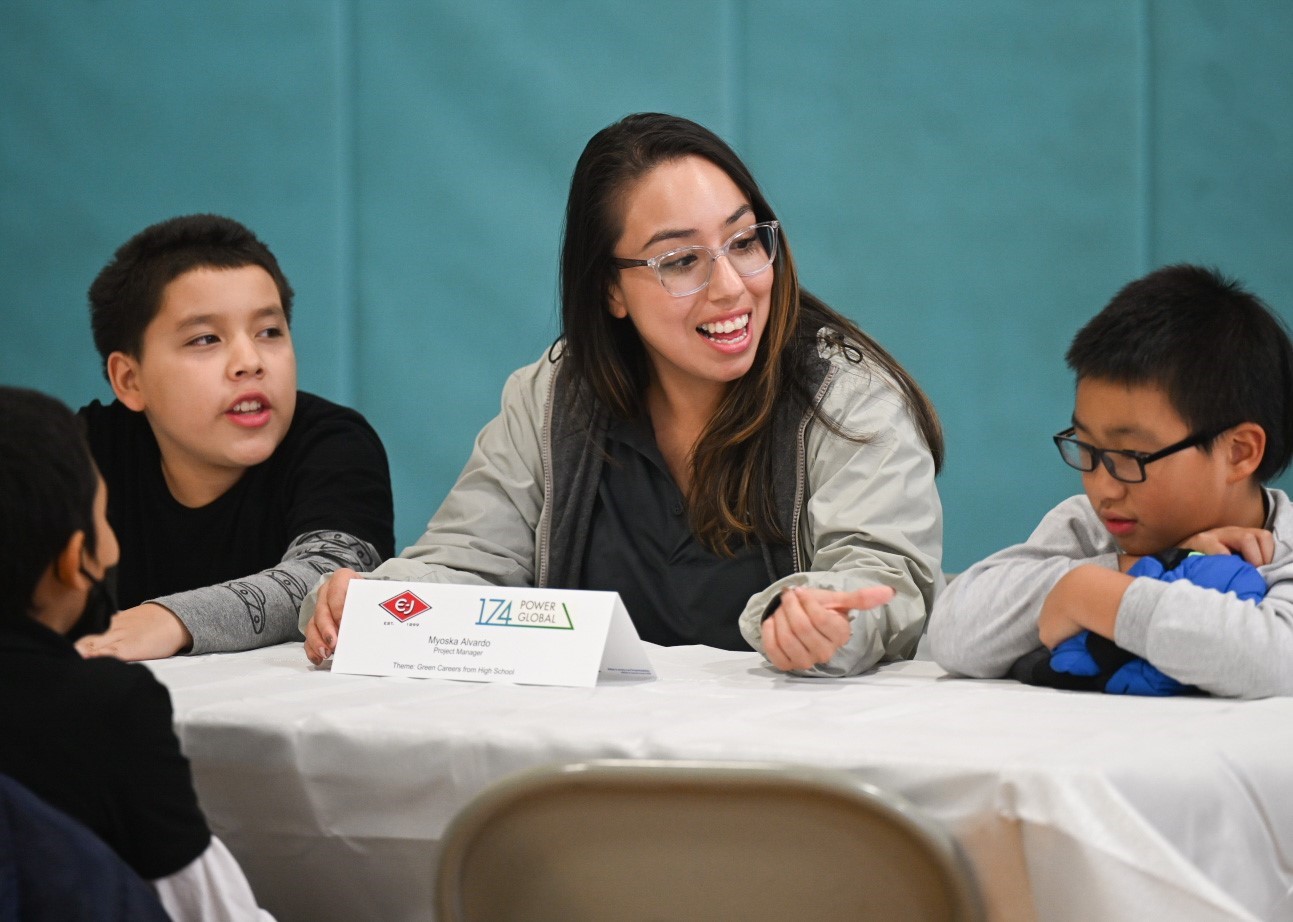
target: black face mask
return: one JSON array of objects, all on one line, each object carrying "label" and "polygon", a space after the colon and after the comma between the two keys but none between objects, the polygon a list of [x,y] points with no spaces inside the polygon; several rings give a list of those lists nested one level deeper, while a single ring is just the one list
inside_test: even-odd
[{"label": "black face mask", "polygon": [[91,584],[83,612],[68,634],[69,639],[73,641],[85,636],[102,633],[107,630],[112,616],[118,611],[115,589],[116,577],[115,566],[106,569],[102,578],[95,578],[81,565],[80,572]]}]

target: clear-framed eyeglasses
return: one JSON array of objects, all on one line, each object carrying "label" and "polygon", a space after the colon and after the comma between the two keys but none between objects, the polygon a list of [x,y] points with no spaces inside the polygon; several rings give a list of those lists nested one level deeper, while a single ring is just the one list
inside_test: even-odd
[{"label": "clear-framed eyeglasses", "polygon": [[1093,471],[1097,464],[1102,464],[1114,479],[1127,483],[1140,483],[1146,480],[1145,465],[1161,459],[1186,449],[1210,442],[1219,435],[1238,424],[1234,424],[1220,428],[1192,434],[1181,440],[1153,453],[1100,448],[1074,438],[1075,428],[1071,427],[1058,433],[1052,437],[1065,463],[1075,469],[1085,473]]},{"label": "clear-framed eyeglasses", "polygon": [[613,257],[612,262],[619,268],[649,267],[654,271],[665,290],[674,297],[682,297],[701,291],[710,283],[714,262],[725,255],[734,269],[741,277],[751,277],[768,269],[775,259],[777,250],[779,221],[768,221],[754,224],[737,231],[716,250],[702,245],[695,245],[677,248],[645,260]]}]

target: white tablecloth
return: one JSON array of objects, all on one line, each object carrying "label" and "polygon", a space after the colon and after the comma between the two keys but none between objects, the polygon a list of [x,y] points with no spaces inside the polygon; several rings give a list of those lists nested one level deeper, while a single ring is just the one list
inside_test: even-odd
[{"label": "white tablecloth", "polygon": [[594,758],[773,760],[844,769],[909,798],[952,829],[977,867],[993,920],[1293,920],[1293,698],[1245,702],[1199,698],[1137,699],[1031,688],[1014,683],[955,680],[927,661],[899,663],[851,680],[803,680],[776,674],[755,656],[696,647],[647,648],[660,677],[654,681],[620,681],[590,689],[490,685],[446,680],[335,675],[309,666],[298,643],[245,653],[181,658],[149,664],[171,691],[178,729],[208,821],[240,860],[259,898],[283,922],[298,919],[430,919],[437,841],[455,813],[486,785],[512,772],[545,763]]}]

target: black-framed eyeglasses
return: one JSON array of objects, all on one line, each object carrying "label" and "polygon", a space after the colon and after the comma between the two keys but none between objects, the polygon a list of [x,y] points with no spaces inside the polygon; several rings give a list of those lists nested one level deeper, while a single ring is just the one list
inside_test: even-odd
[{"label": "black-framed eyeglasses", "polygon": [[1146,480],[1145,465],[1186,449],[1207,443],[1236,424],[1191,435],[1153,453],[1099,448],[1074,438],[1076,427],[1070,427],[1054,435],[1053,439],[1064,462],[1075,469],[1085,473],[1093,471],[1097,463],[1102,463],[1111,476],[1117,480],[1128,483],[1138,483]]},{"label": "black-framed eyeglasses", "polygon": [[714,262],[725,254],[736,272],[743,277],[754,276],[767,269],[774,262],[777,250],[779,221],[768,221],[754,224],[737,231],[717,250],[701,245],[695,245],[677,248],[646,260],[612,257],[613,264],[620,268],[649,267],[653,269],[663,287],[674,297],[683,297],[704,289],[710,282]]}]

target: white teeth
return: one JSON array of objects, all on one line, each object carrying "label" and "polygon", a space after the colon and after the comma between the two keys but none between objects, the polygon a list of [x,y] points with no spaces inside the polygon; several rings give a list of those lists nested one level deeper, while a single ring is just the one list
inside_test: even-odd
[{"label": "white teeth", "polygon": [[258,411],[262,409],[262,402],[255,400],[247,400],[236,404],[231,408],[233,412],[245,413]]},{"label": "white teeth", "polygon": [[710,335],[728,334],[746,328],[749,322],[750,314],[744,314],[739,317],[734,319],[722,322],[702,324],[699,328]]}]

